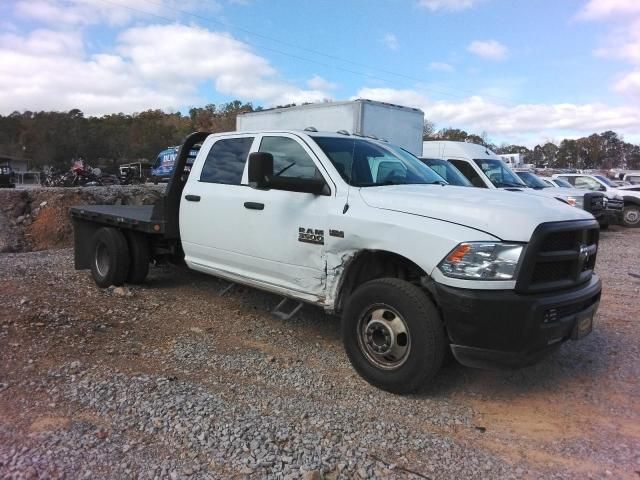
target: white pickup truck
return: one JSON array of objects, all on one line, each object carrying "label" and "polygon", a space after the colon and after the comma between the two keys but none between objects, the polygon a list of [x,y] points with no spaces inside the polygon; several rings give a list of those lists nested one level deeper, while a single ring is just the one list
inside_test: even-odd
[{"label": "white pickup truck", "polygon": [[[75,261],[77,269],[90,269],[98,286],[143,282],[151,260],[183,258],[191,269],[282,295],[286,299],[317,305],[332,313],[341,313],[343,345],[354,368],[371,384],[396,393],[413,392],[438,373],[448,348],[462,364],[479,367],[523,366],[534,362],[567,340],[582,338],[591,331],[593,318],[600,301],[601,283],[594,271],[599,234],[598,224],[590,214],[552,199],[490,190],[451,186],[412,155],[391,144],[345,134],[299,131],[252,131],[239,133],[193,134],[182,144],[165,196],[155,206],[79,206],[71,209],[75,234]],[[188,174],[184,170],[191,146],[203,144]]]}]

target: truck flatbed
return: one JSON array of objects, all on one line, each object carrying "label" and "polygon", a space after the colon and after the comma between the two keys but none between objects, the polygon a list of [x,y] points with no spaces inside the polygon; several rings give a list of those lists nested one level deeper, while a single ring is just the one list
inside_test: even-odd
[{"label": "truck flatbed", "polygon": [[91,222],[120,227],[152,234],[162,234],[165,232],[166,220],[159,212],[160,209],[153,205],[145,205],[141,206],[133,205],[86,205],[71,208],[71,215],[74,219],[91,221]]}]

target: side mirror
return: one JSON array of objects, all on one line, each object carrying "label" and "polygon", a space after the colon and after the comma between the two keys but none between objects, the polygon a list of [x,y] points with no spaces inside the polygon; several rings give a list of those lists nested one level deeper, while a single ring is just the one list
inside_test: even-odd
[{"label": "side mirror", "polygon": [[252,152],[248,158],[248,180],[250,187],[258,189],[265,189],[269,188],[269,178],[273,176],[273,157],[270,153],[262,152]]}]

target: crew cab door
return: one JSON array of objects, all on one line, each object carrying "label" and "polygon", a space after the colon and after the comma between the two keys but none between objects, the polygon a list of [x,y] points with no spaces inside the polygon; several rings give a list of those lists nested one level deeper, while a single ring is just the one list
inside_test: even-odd
[{"label": "crew cab door", "polygon": [[321,175],[311,150],[296,136],[287,134],[263,135],[238,134],[215,139],[207,151],[209,139],[201,149],[208,152],[204,160],[199,156],[183,192],[180,210],[180,230],[186,262],[193,268],[284,293],[292,293],[311,301],[319,301],[324,294],[325,270],[324,238],[331,196],[276,190],[259,190],[249,187],[245,170],[248,154],[252,151],[266,151],[274,155],[274,174],[303,177]]}]

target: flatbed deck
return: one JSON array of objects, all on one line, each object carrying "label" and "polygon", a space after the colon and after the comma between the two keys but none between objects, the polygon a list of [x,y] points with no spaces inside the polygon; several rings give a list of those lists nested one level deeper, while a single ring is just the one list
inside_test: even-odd
[{"label": "flatbed deck", "polygon": [[162,234],[165,232],[166,220],[163,215],[159,214],[159,210],[153,205],[145,205],[141,206],[133,205],[87,205],[72,207],[70,211],[72,218],[80,220],[86,220],[96,223],[130,229],[152,234]]}]

